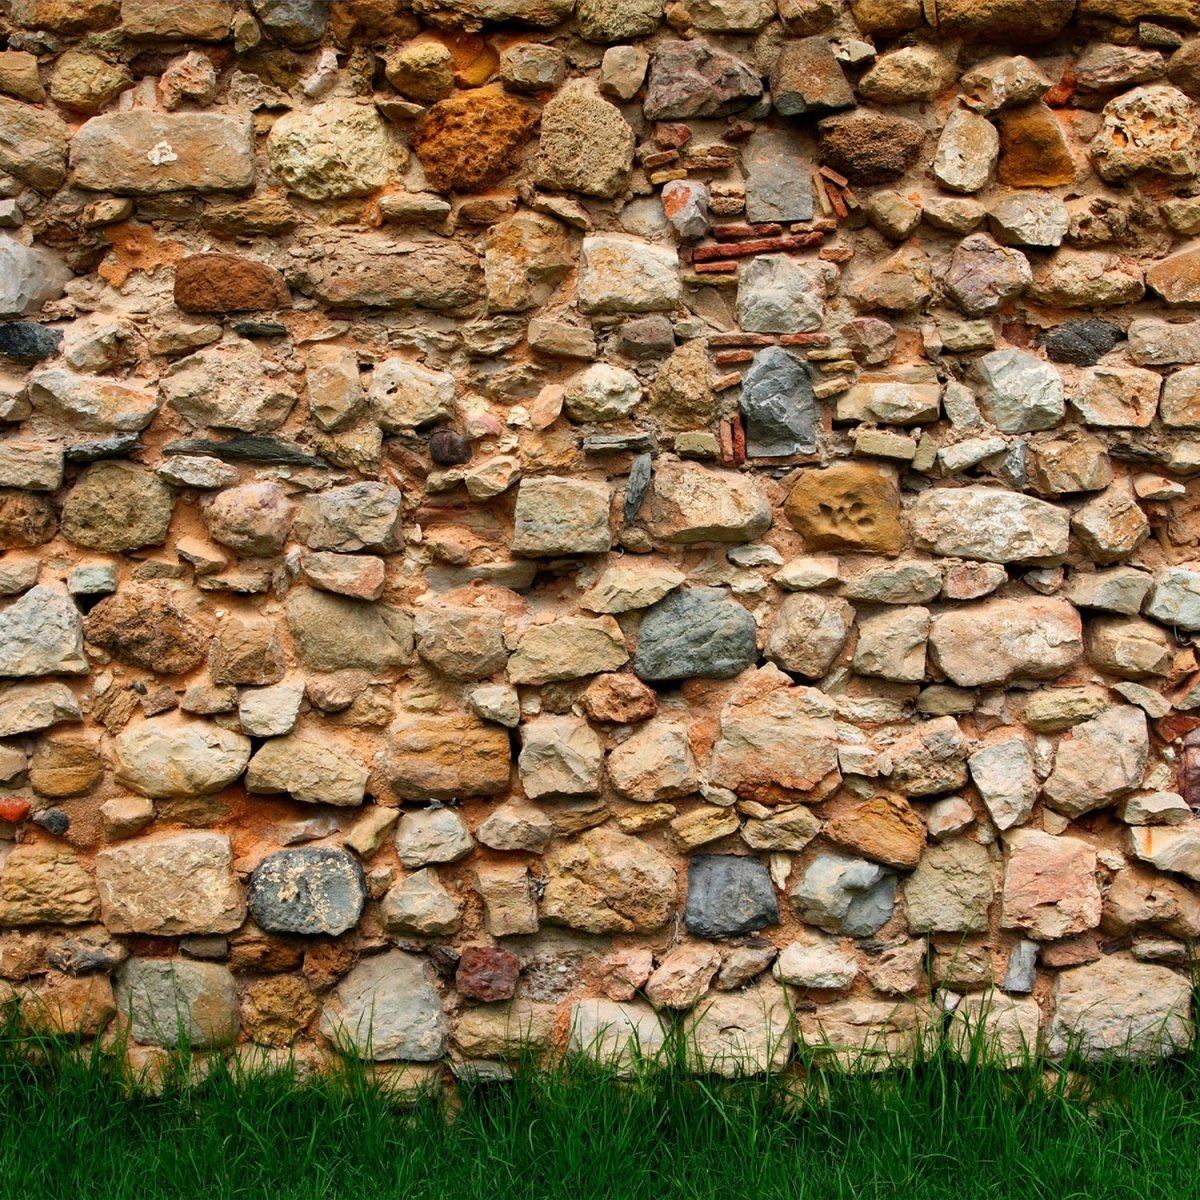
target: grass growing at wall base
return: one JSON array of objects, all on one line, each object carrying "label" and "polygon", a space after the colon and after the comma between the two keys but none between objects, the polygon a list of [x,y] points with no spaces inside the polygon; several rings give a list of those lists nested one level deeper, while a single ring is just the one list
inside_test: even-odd
[{"label": "grass growing at wall base", "polygon": [[437,1095],[403,1108],[379,1092],[359,1067],[300,1086],[290,1074],[236,1073],[217,1063],[202,1084],[176,1082],[159,1095],[130,1095],[111,1059],[45,1048],[31,1064],[26,1043],[0,1037],[0,1197],[24,1200],[185,1200],[191,1198],[466,1200],[713,1197],[794,1200],[978,1200],[985,1197],[1169,1200],[1200,1196],[1200,1053],[1156,1064],[1099,1066],[1080,1076],[1033,1064],[1016,1071],[962,1066],[940,1051],[914,1067],[874,1075],[821,1073],[799,1088],[795,1077],[728,1082],[691,1076],[671,1064],[626,1083],[582,1062],[518,1070],[512,1083],[461,1085],[452,1101]]}]

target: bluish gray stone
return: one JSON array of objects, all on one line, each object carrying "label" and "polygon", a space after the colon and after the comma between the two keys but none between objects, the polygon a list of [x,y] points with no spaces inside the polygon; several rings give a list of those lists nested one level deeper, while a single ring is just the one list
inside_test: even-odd
[{"label": "bluish gray stone", "polygon": [[685,924],[690,933],[704,937],[734,936],[757,931],[779,922],[778,904],[767,868],[758,858],[729,855],[703,855],[692,858],[689,864]]},{"label": "bluish gray stone", "polygon": [[810,165],[793,134],[781,131],[759,130],[751,139],[742,157],[746,174],[746,216],[752,223],[804,221],[813,220],[814,208]]},{"label": "bluish gray stone", "polygon": [[896,876],[877,863],[832,851],[818,855],[800,874],[789,893],[801,919],[828,932],[860,937],[872,935],[890,919],[895,904]]},{"label": "bluish gray stone", "polygon": [[647,610],[641,625],[633,666],[636,674],[644,680],[661,681],[691,678],[731,678],[755,663],[758,656],[755,622],[750,614],[719,588],[699,588],[673,593]]},{"label": "bluish gray stone", "polygon": [[635,518],[647,494],[652,476],[652,456],[648,453],[642,453],[633,461],[623,499],[623,517],[626,525]]},{"label": "bluish gray stone", "polygon": [[268,34],[278,41],[290,46],[306,46],[320,39],[324,31],[327,19],[327,0],[253,0],[253,8],[256,16]]},{"label": "bluish gray stone", "polygon": [[746,448],[750,457],[772,457],[814,452],[816,448],[816,407],[809,367],[780,347],[773,346],[758,351],[743,378],[740,407],[746,422]]},{"label": "bluish gray stone", "polygon": [[1036,964],[1038,949],[1038,943],[1023,939],[1015,945],[1009,955],[1006,972],[1001,987],[1002,991],[1012,994],[1028,994],[1032,992],[1036,978]]},{"label": "bluish gray stone", "polygon": [[357,861],[344,850],[316,847],[280,851],[265,858],[251,874],[249,889],[249,910],[256,923],[263,929],[273,932],[338,935],[357,924],[366,898],[364,874]]},{"label": "bluish gray stone", "polygon": [[30,321],[13,321],[0,324],[0,355],[21,362],[36,362],[45,360],[56,353],[63,337],[62,333]]}]

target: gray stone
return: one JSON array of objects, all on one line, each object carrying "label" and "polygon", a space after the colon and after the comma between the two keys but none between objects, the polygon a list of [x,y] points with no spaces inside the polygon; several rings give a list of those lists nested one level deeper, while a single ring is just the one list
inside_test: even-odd
[{"label": "gray stone", "polygon": [[671,594],[648,610],[641,624],[634,659],[634,671],[641,678],[652,682],[691,678],[732,678],[757,660],[756,627],[751,615],[719,588],[698,588]]},{"label": "gray stone", "polygon": [[353,856],[340,849],[317,847],[279,851],[264,858],[251,874],[249,885],[249,909],[251,917],[262,929],[272,932],[312,935],[323,934],[335,936],[355,927],[366,900],[366,886],[362,869]]},{"label": "gray stone", "polygon": [[1096,318],[1069,321],[1057,326],[1046,334],[1042,342],[1051,361],[1067,363],[1083,367],[1093,366],[1122,340],[1123,333],[1120,327]]},{"label": "gray stone", "polygon": [[752,260],[741,272],[738,283],[737,306],[739,321],[743,329],[751,332],[770,333],[814,331],[820,329],[824,318],[825,299],[830,270],[824,264],[799,262],[785,255],[764,255]]},{"label": "gray stone", "polygon": [[59,674],[87,674],[89,667],[83,652],[82,616],[66,590],[58,586],[36,585],[0,611],[0,676],[25,677]]},{"label": "gray stone", "polygon": [[[60,331],[28,321],[11,321],[0,325],[0,355],[21,363],[31,363],[43,361],[57,353],[63,337]],[[19,244],[5,239],[0,254],[6,253]],[[39,270],[35,279],[39,285],[44,281],[45,273]],[[0,312],[6,312],[7,304],[0,304]],[[0,274],[5,269],[0,265]]]},{"label": "gray stone", "polygon": [[746,216],[750,222],[803,222],[813,219],[814,209],[811,173],[795,135],[782,131],[759,129],[750,140],[743,153],[746,194]]},{"label": "gray stone", "polygon": [[1033,991],[1037,976],[1036,966],[1039,947],[1037,942],[1023,939],[1017,942],[1010,951],[1005,974],[1000,986],[1002,991],[1011,994],[1029,994]]},{"label": "gray stone", "polygon": [[1190,632],[1200,630],[1200,570],[1190,569],[1190,565],[1163,568],[1155,574],[1153,588],[1144,609],[1146,615],[1167,625],[1171,625]]},{"label": "gray stone", "polygon": [[438,994],[433,985],[431,968],[423,957],[395,950],[361,961],[335,988],[321,1011],[320,1032],[344,1052],[375,1061],[435,1061],[445,1053],[449,1029]]},{"label": "gray stone", "polygon": [[1002,349],[986,355],[976,363],[980,403],[987,419],[1004,432],[1026,432],[1053,428],[1065,415],[1065,394],[1062,378],[1054,367],[1020,350]]},{"label": "gray stone", "polygon": [[897,879],[895,874],[879,864],[834,851],[822,851],[804,868],[789,891],[789,895],[801,919],[828,932],[857,937],[870,937],[890,919],[895,905]]},{"label": "gray stone", "polygon": [[[6,235],[0,237],[0,317],[13,317],[37,312],[48,301],[57,299],[63,295],[65,284],[73,278],[73,273],[54,253],[42,247],[28,247]],[[10,349],[3,352],[14,358],[9,338]]]},{"label": "gray stone", "polygon": [[688,932],[701,937],[725,937],[755,932],[779,922],[779,911],[770,876],[764,864],[757,858],[728,855],[696,855],[689,861],[687,898],[684,919]]},{"label": "gray stone", "polygon": [[225,965],[174,959],[131,958],[118,970],[116,996],[118,1011],[130,1018],[132,1037],[141,1044],[173,1047],[182,1044],[192,1050],[231,1044],[238,1030],[238,1006],[236,989],[231,971]]},{"label": "gray stone", "polygon": [[747,453],[752,457],[772,457],[814,452],[816,448],[816,408],[810,368],[782,348],[770,347],[757,353],[743,378],[739,407],[746,421]]},{"label": "gray stone", "polygon": [[264,29],[272,38],[289,46],[307,46],[319,40],[326,26],[328,7],[327,0],[253,0],[253,11]]}]

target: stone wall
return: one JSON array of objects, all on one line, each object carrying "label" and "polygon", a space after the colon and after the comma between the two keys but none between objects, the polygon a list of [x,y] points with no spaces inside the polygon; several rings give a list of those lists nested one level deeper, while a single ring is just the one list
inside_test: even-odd
[{"label": "stone wall", "polygon": [[1200,926],[1200,320],[1200,4],[1193,0],[781,0],[384,0],[6,0],[0,66],[0,781],[0,977],[31,1026],[131,1038],[147,1061],[176,1040],[317,1060],[341,1044],[416,1074],[511,1055],[520,1043],[653,1047],[681,1026],[709,1067],[785,1062],[795,1039],[893,1051],[983,1022],[1006,1048],[1161,1051],[1190,1037],[1186,946]]}]

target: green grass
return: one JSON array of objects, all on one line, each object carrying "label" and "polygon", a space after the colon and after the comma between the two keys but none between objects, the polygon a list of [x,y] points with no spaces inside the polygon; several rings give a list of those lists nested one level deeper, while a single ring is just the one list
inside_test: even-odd
[{"label": "green grass", "polygon": [[300,1087],[288,1074],[236,1076],[218,1064],[202,1084],[175,1083],[158,1096],[129,1093],[111,1059],[48,1047],[33,1064],[26,1046],[10,1035],[0,1040],[0,1197],[39,1200],[190,1198],[473,1200],[708,1197],[803,1200],[897,1200],[1005,1198],[1177,1200],[1200,1196],[1200,1054],[1156,1064],[1097,1066],[1084,1077],[1032,1065],[1014,1072],[962,1066],[940,1052],[916,1067],[874,1075],[819,1074],[803,1088],[782,1078],[733,1082],[699,1079],[672,1065],[619,1084],[601,1070],[576,1062],[518,1071],[513,1083],[460,1087],[455,1100],[432,1096],[407,1108],[385,1098],[357,1068]]}]

